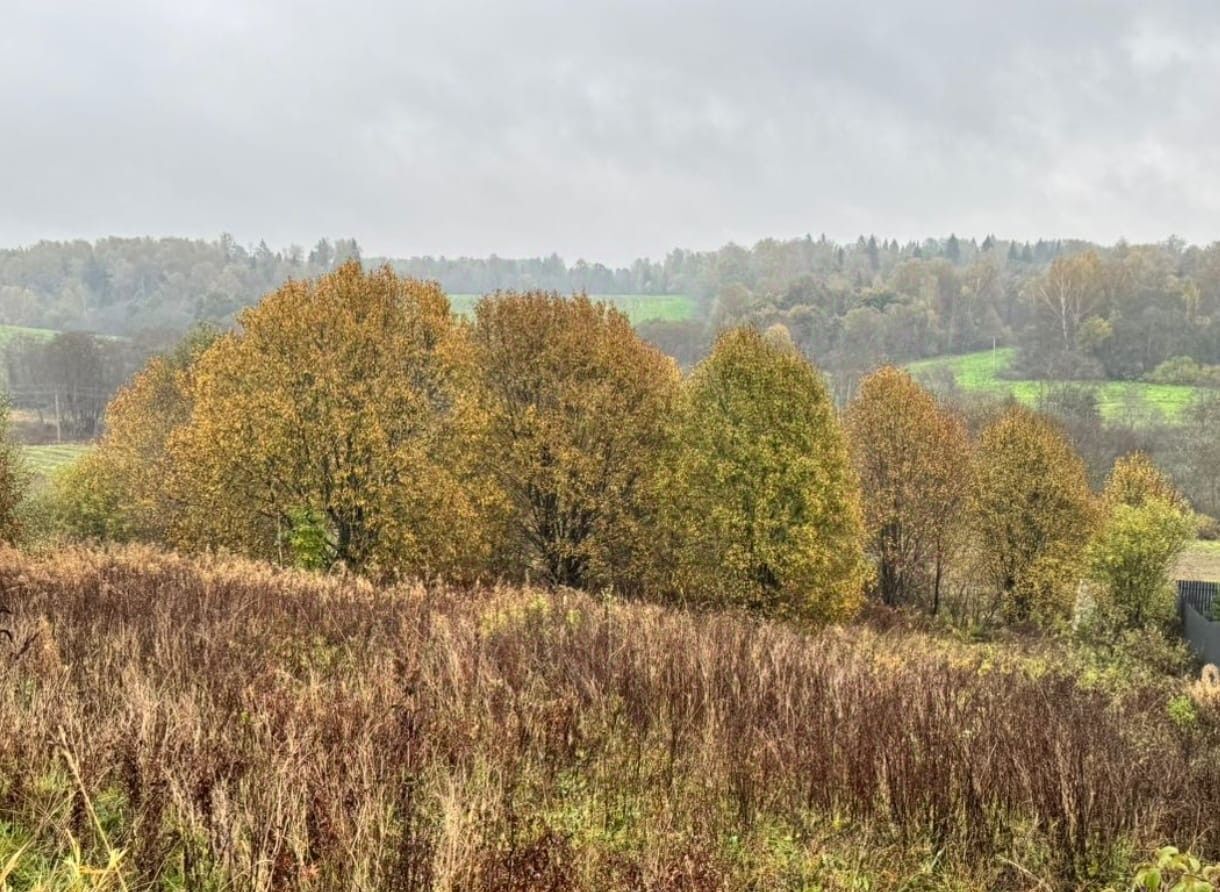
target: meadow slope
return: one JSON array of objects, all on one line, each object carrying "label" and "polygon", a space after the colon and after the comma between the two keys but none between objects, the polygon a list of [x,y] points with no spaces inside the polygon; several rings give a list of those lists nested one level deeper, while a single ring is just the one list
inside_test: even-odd
[{"label": "meadow slope", "polygon": [[61,332],[56,330],[43,328],[35,328],[12,325],[0,325],[0,347],[19,337],[31,338],[41,340],[49,340]]},{"label": "meadow slope", "polygon": [[1202,389],[1193,386],[1165,385],[1126,381],[1062,381],[1007,378],[1005,374],[1015,357],[1015,348],[1010,347],[954,356],[933,358],[910,363],[906,367],[916,378],[935,384],[948,375],[961,390],[999,397],[1012,396],[1027,406],[1036,407],[1053,386],[1066,383],[1090,389],[1095,393],[1102,416],[1109,421],[1128,421],[1138,424],[1177,420]]},{"label": "meadow slope", "polygon": [[1189,544],[1178,560],[1174,570],[1175,578],[1220,582],[1220,541],[1211,541],[1197,540]]}]

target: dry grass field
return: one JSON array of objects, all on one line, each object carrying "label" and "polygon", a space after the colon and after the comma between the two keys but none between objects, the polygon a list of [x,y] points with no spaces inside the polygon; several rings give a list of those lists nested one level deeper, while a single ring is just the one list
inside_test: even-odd
[{"label": "dry grass field", "polygon": [[969,645],[880,621],[811,633],[723,614],[702,615],[563,592],[374,586],[366,582],[128,548],[105,552],[71,549],[42,557],[0,552],[0,584],[13,642],[0,638],[0,881],[7,889],[492,890],[978,889],[1101,888],[1166,840],[1213,856],[1220,848],[1220,728],[1209,710],[1183,699],[1186,681],[1170,676],[1088,670],[1050,640],[1028,645]]},{"label": "dry grass field", "polygon": [[1180,558],[1174,574],[1177,578],[1220,582],[1220,541],[1211,541],[1197,540],[1190,544]]}]

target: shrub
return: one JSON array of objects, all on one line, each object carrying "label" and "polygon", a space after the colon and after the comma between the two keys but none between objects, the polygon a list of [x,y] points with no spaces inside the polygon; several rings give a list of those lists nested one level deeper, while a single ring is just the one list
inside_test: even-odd
[{"label": "shrub", "polygon": [[1195,536],[1199,539],[1211,541],[1220,540],[1220,520],[1205,514],[1197,513],[1195,516]]},{"label": "shrub", "polygon": [[1140,892],[1210,892],[1220,885],[1220,864],[1208,864],[1197,857],[1170,845],[1159,850],[1155,859],[1140,866],[1134,876],[1131,887]]},{"label": "shrub", "polygon": [[1150,622],[1166,623],[1172,617],[1174,598],[1170,580],[1171,568],[1193,534],[1193,517],[1188,505],[1169,480],[1141,452],[1117,460],[1103,493],[1104,517],[1087,554],[1092,577],[1101,585],[1104,595],[1103,610],[1112,620],[1124,625],[1137,626]]},{"label": "shrub", "polygon": [[136,538],[134,531],[137,527],[153,524],[153,517],[133,510],[129,490],[125,490],[113,455],[99,447],[81,456],[54,474],[50,481],[50,498],[55,527],[72,539],[126,541]]},{"label": "shrub", "polygon": [[10,407],[6,400],[0,399],[0,542],[11,543],[19,541],[24,533],[23,510],[29,488],[30,476],[19,449],[10,436]]},{"label": "shrub", "polygon": [[1144,379],[1152,383],[1163,384],[1220,387],[1220,366],[1201,364],[1196,360],[1188,356],[1176,356],[1163,361],[1152,371],[1145,375]]},{"label": "shrub", "polygon": [[193,363],[216,338],[216,331],[206,328],[195,330],[171,354],[154,357],[112,400],[105,413],[105,433],[96,447],[61,471],[52,482],[52,501],[59,528],[77,538],[166,542],[180,507],[166,486],[170,468],[167,446],[171,434],[189,419],[193,402],[192,383]]},{"label": "shrub", "polygon": [[1183,513],[1190,513],[1189,504],[1167,475],[1160,470],[1146,453],[1137,451],[1117,459],[1106,482],[1103,498],[1107,506],[1122,504],[1138,508],[1151,501],[1159,501]]}]

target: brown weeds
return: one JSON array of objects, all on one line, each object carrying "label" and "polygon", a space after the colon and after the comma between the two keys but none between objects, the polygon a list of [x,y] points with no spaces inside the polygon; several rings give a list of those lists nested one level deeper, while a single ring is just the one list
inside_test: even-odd
[{"label": "brown weeds", "polygon": [[851,833],[878,856],[869,869],[884,879],[883,852],[925,853],[937,872],[958,869],[1008,888],[1103,877],[1117,851],[1171,841],[1214,856],[1220,849],[1220,828],[1210,804],[1220,800],[1220,768],[1213,731],[1165,722],[1163,692],[1135,690],[1118,702],[1054,670],[1035,677],[922,646],[917,633],[835,629],[814,635],[725,615],[703,615],[519,589],[376,588],[360,580],[306,575],[244,562],[181,558],[148,549],[73,550],[42,558],[0,553],[0,586],[16,639],[36,641],[19,658],[0,658],[0,824],[18,828],[33,851],[62,854],[65,837],[120,849],[129,888],[499,890],[800,888],[816,881],[831,889],[856,868],[835,861]]}]

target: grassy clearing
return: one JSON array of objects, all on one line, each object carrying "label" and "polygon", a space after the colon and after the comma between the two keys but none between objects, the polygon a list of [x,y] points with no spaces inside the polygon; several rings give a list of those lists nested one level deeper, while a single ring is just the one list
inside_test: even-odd
[{"label": "grassy clearing", "polygon": [[1177,578],[1220,582],[1220,541],[1211,541],[1197,540],[1190,545],[1180,558],[1174,574]]},{"label": "grassy clearing", "polygon": [[1067,641],[1023,638],[976,645],[911,627],[898,618],[811,633],[725,614],[703,615],[570,593],[513,588],[375,587],[367,582],[130,547],[30,555],[0,550],[0,582],[17,651],[0,646],[0,858],[13,888],[74,888],[55,879],[65,863],[114,871],[134,889],[431,890],[730,892],[751,889],[1098,889],[1130,876],[1130,865],[1169,840],[1213,856],[1220,848],[1220,827],[1205,804],[1220,799],[1220,716],[1186,696],[1187,680],[1152,669],[1099,672]]},{"label": "grassy clearing", "polygon": [[0,347],[19,337],[26,337],[47,340],[60,333],[55,330],[49,329],[7,325],[0,325]]},{"label": "grassy clearing", "polygon": [[[685,295],[618,294],[589,295],[594,300],[611,303],[626,314],[633,324],[649,321],[682,321],[693,317],[696,307],[694,299]],[[484,296],[475,294],[456,294],[449,296],[454,311],[463,315],[472,315],[475,304]]]},{"label": "grassy clearing", "polygon": [[1090,387],[1096,393],[1102,416],[1109,421],[1132,421],[1137,423],[1172,422],[1178,419],[1200,392],[1200,387],[1149,384],[1141,382],[1101,381],[1060,382],[1049,380],[1009,379],[1001,377],[1015,359],[1015,348],[1003,348],[994,352],[990,350],[950,357],[938,357],[909,364],[907,368],[918,377],[931,378],[947,372],[952,374],[957,385],[965,391],[985,393],[999,397],[1010,395],[1028,405],[1036,405],[1049,388],[1061,382]]},{"label": "grassy clearing", "polygon": [[83,443],[66,443],[64,444],[30,445],[22,447],[22,453],[29,468],[36,476],[47,477],[78,458],[92,448],[91,444]]}]

